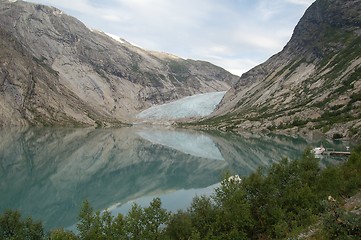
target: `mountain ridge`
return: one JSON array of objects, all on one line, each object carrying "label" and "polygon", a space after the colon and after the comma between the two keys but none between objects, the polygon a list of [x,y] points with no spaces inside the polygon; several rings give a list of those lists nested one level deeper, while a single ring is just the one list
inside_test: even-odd
[{"label": "mountain ridge", "polygon": [[335,135],[346,137],[361,136],[360,130],[361,124],[361,30],[361,5],[359,0],[316,0],[307,10],[295,28],[292,37],[283,50],[273,56],[265,62],[243,74],[240,79],[226,94],[215,113],[209,118],[198,124],[203,127],[239,131],[245,129],[258,131],[263,130],[268,130],[291,133],[296,132],[307,132],[315,130],[321,131],[331,137]]},{"label": "mountain ridge", "polygon": [[53,7],[20,1],[15,1],[0,0],[0,32],[1,36],[0,79],[0,126],[19,125],[41,125],[45,126],[60,125],[78,126],[91,125],[112,125],[130,122],[136,113],[153,105],[167,102],[195,94],[216,91],[225,91],[238,80],[238,76],[233,75],[221,68],[207,62],[170,57],[170,55],[146,51],[127,42],[118,41],[99,31],[91,30],[78,20]]}]

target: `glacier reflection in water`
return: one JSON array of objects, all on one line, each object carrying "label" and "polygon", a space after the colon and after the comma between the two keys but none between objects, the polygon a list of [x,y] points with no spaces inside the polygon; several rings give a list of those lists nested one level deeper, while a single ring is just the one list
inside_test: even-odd
[{"label": "glacier reflection in water", "polygon": [[25,215],[43,221],[46,228],[74,226],[82,202],[87,198],[96,210],[111,208],[115,212],[125,212],[133,201],[144,204],[159,195],[167,208],[172,210],[187,207],[195,194],[209,194],[227,170],[245,176],[261,166],[267,166],[287,155],[292,158],[299,157],[306,146],[311,143],[299,138],[291,138],[282,136],[240,135],[220,133],[207,133],[183,130],[142,128],[133,128],[105,129],[32,128],[26,129],[0,129],[0,213],[7,209],[18,209]]},{"label": "glacier reflection in water", "polygon": [[194,131],[185,131],[165,129],[159,128],[153,129],[146,129],[138,131],[138,135],[147,140],[156,144],[159,144],[179,151],[188,154],[198,157],[219,160],[224,160],[219,150],[211,138],[203,133],[198,132]]}]

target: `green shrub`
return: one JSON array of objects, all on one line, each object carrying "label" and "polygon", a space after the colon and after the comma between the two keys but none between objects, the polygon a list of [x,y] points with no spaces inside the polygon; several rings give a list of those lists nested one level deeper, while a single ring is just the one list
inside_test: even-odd
[{"label": "green shrub", "polygon": [[115,219],[107,210],[102,213],[98,211],[94,213],[94,212],[88,201],[84,201],[79,216],[79,223],[77,224],[77,228],[79,232],[80,239],[88,240],[107,239],[112,240],[121,239],[125,239],[124,224],[123,217],[120,213]]},{"label": "green shrub", "polygon": [[176,213],[171,215],[166,229],[166,236],[167,236],[171,239],[181,239],[179,240],[193,239],[192,236],[192,229],[193,231],[192,225],[192,221],[189,212],[185,212],[185,211],[180,210]]},{"label": "green shrub", "polygon": [[23,239],[34,240],[43,239],[44,235],[43,225],[39,222],[33,221],[30,217],[23,219],[18,211],[6,210],[0,217],[0,239],[11,239],[18,240]]},{"label": "green shrub", "polygon": [[361,235],[361,216],[351,212],[347,212],[340,206],[338,202],[330,197],[329,201],[325,202],[326,208],[326,212],[324,216],[323,223],[323,234],[329,239],[338,239],[342,240],[347,239],[360,239]]},{"label": "green shrub", "polygon": [[334,133],[332,137],[334,139],[339,139],[343,138],[343,135],[340,133]]},{"label": "green shrub", "polygon": [[49,240],[78,240],[79,238],[73,232],[64,230],[65,229],[54,229],[56,230],[52,230],[49,235]]}]

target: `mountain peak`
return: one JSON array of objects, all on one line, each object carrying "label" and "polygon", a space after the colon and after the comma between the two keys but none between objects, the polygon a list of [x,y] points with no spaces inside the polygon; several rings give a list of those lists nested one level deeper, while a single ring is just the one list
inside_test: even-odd
[{"label": "mountain peak", "polygon": [[360,0],[316,0],[307,10],[295,28],[291,39],[282,51],[273,56],[264,63],[243,74],[240,79],[226,95],[217,111],[213,116],[213,120],[207,121],[221,128],[239,130],[247,128],[256,130],[263,129],[268,129],[280,131],[301,131],[307,132],[315,130],[321,131],[331,136],[337,134],[343,136],[361,135],[359,131],[361,127],[361,101],[360,97],[361,87],[361,9]]},{"label": "mountain peak", "polygon": [[292,38],[286,46],[291,48],[292,50],[301,49],[304,51],[312,51],[316,56],[328,54],[332,50],[338,51],[340,49],[334,49],[335,46],[330,48],[330,45],[323,45],[322,43],[332,44],[333,43],[338,43],[336,32],[343,33],[351,33],[360,34],[360,15],[359,15],[361,7],[359,0],[317,0],[307,10],[295,28]]},{"label": "mountain peak", "polygon": [[168,54],[151,52],[140,48],[120,39],[115,40],[108,35],[99,31],[91,30],[78,20],[53,7],[20,1],[12,3],[2,0],[0,4],[0,77],[0,110],[0,126],[15,125],[77,125],[114,124],[130,121],[138,112],[156,104],[160,104],[195,94],[201,93],[227,90],[239,78],[221,68],[214,65],[202,62],[181,59]]}]

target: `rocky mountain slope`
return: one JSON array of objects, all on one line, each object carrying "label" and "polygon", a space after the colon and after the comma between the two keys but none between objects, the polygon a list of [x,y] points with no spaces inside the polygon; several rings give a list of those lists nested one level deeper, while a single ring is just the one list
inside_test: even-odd
[{"label": "rocky mountain slope", "polygon": [[317,0],[311,5],[297,25],[291,39],[281,52],[273,56],[264,63],[243,74],[238,82],[226,95],[217,111],[213,114],[213,118],[203,121],[201,125],[235,130],[248,129],[258,130],[267,129],[283,131],[308,131],[312,129],[318,129],[331,136],[360,136],[361,122],[361,0]]},{"label": "rocky mountain slope", "polygon": [[0,126],[19,125],[79,125],[112,124],[129,121],[136,113],[155,104],[161,103],[198,93],[227,90],[239,78],[220,68],[204,61],[185,60],[168,54],[146,51],[121,40],[117,41],[103,33],[89,29],[78,20],[65,14],[56,8],[19,1],[0,0]]}]

